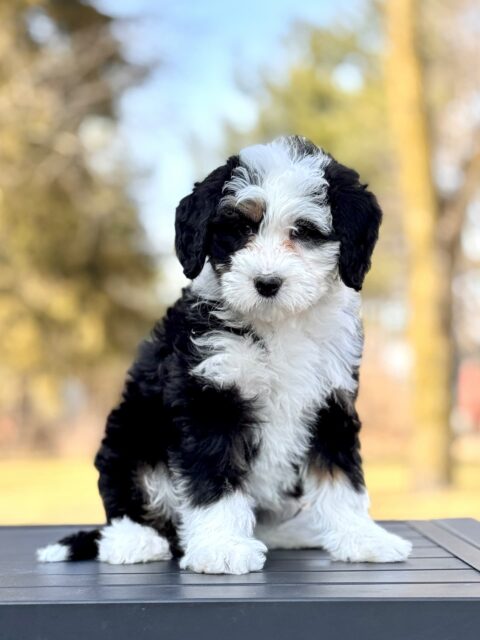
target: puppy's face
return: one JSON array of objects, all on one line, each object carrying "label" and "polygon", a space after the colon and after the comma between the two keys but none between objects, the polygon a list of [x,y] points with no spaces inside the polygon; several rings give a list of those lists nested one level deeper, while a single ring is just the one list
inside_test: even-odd
[{"label": "puppy's face", "polygon": [[303,311],[315,304],[341,279],[347,286],[359,290],[370,264],[370,257],[378,235],[381,213],[375,198],[358,182],[358,173],[344,167],[304,138],[290,137],[280,139],[268,144],[249,147],[217,169],[203,182],[196,185],[193,193],[182,201],[177,209],[176,228],[176,243],[177,253],[188,277],[197,277],[207,258],[215,271],[223,304],[248,318],[270,321]]},{"label": "puppy's face", "polygon": [[340,243],[332,227],[332,216],[326,197],[326,182],[323,169],[325,156],[319,154],[302,156],[293,161],[289,149],[282,145],[246,149],[240,156],[242,165],[234,169],[231,180],[226,183],[223,196],[211,223],[210,260],[219,277],[224,300],[239,313],[267,320],[304,310],[317,302],[328,289],[336,276]]}]

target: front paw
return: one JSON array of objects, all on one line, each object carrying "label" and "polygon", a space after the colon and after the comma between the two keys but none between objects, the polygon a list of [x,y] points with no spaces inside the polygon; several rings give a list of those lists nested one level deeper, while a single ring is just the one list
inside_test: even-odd
[{"label": "front paw", "polygon": [[254,571],[259,571],[263,568],[267,547],[258,540],[246,538],[222,543],[192,550],[187,549],[185,554],[180,561],[180,567],[199,573],[220,574],[245,574]]},{"label": "front paw", "polygon": [[346,562],[370,562],[385,563],[405,561],[408,557],[412,549],[412,543],[379,527],[375,527],[375,529],[365,532],[360,531],[351,533],[350,535],[344,535],[337,547],[331,554],[333,559]]}]

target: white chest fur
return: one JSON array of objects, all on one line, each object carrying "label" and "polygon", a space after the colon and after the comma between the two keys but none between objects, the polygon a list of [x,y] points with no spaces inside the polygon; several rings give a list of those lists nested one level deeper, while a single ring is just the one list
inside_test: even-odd
[{"label": "white chest fur", "polygon": [[254,326],[258,341],[249,336],[241,336],[225,331],[213,331],[195,341],[206,357],[192,372],[221,386],[236,386],[244,398],[255,401],[258,420],[259,451],[248,480],[249,491],[261,508],[278,509],[286,492],[293,487],[296,474],[294,465],[301,465],[308,448],[310,435],[309,426],[317,409],[322,405],[334,389],[354,390],[356,383],[352,377],[352,369],[360,363],[362,338],[358,313],[359,299],[353,290],[341,287],[310,310],[279,325]]}]

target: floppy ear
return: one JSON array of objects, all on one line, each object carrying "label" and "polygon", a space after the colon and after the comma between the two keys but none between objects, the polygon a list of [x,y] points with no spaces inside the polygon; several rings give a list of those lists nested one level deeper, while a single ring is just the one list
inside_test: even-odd
[{"label": "floppy ear", "polygon": [[226,181],[230,179],[233,170],[239,163],[238,156],[232,156],[227,160],[226,164],[219,167],[212,172],[201,182],[195,183],[192,193],[181,200],[176,210],[175,229],[176,235],[175,242],[176,254],[183,268],[185,276],[190,279],[194,278],[200,273],[206,260],[209,235],[209,222],[222,196],[223,187]]},{"label": "floppy ear", "polygon": [[332,215],[333,229],[340,242],[339,270],[343,283],[357,291],[361,290],[365,276],[371,265],[371,256],[378,237],[379,228],[382,217],[382,213],[375,196],[365,186],[359,182],[359,174],[355,171],[333,160],[325,168],[325,176],[329,184],[328,191],[328,197]]}]

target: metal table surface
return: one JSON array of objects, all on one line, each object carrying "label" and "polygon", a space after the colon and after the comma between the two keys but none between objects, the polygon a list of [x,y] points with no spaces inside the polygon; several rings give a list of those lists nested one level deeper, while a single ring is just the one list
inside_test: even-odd
[{"label": "metal table surface", "polygon": [[322,550],[281,550],[269,552],[264,571],[241,576],[201,575],[179,570],[175,562],[160,562],[140,565],[117,566],[94,562],[36,564],[34,550],[79,528],[70,526],[0,527],[0,640],[108,639],[186,639],[297,639],[318,637],[324,640],[349,638],[374,640],[378,638],[393,640],[465,640],[480,638],[480,522],[468,519],[392,522],[382,523],[390,530],[410,539],[414,546],[412,556],[407,562],[391,564],[349,564],[331,561]]}]

